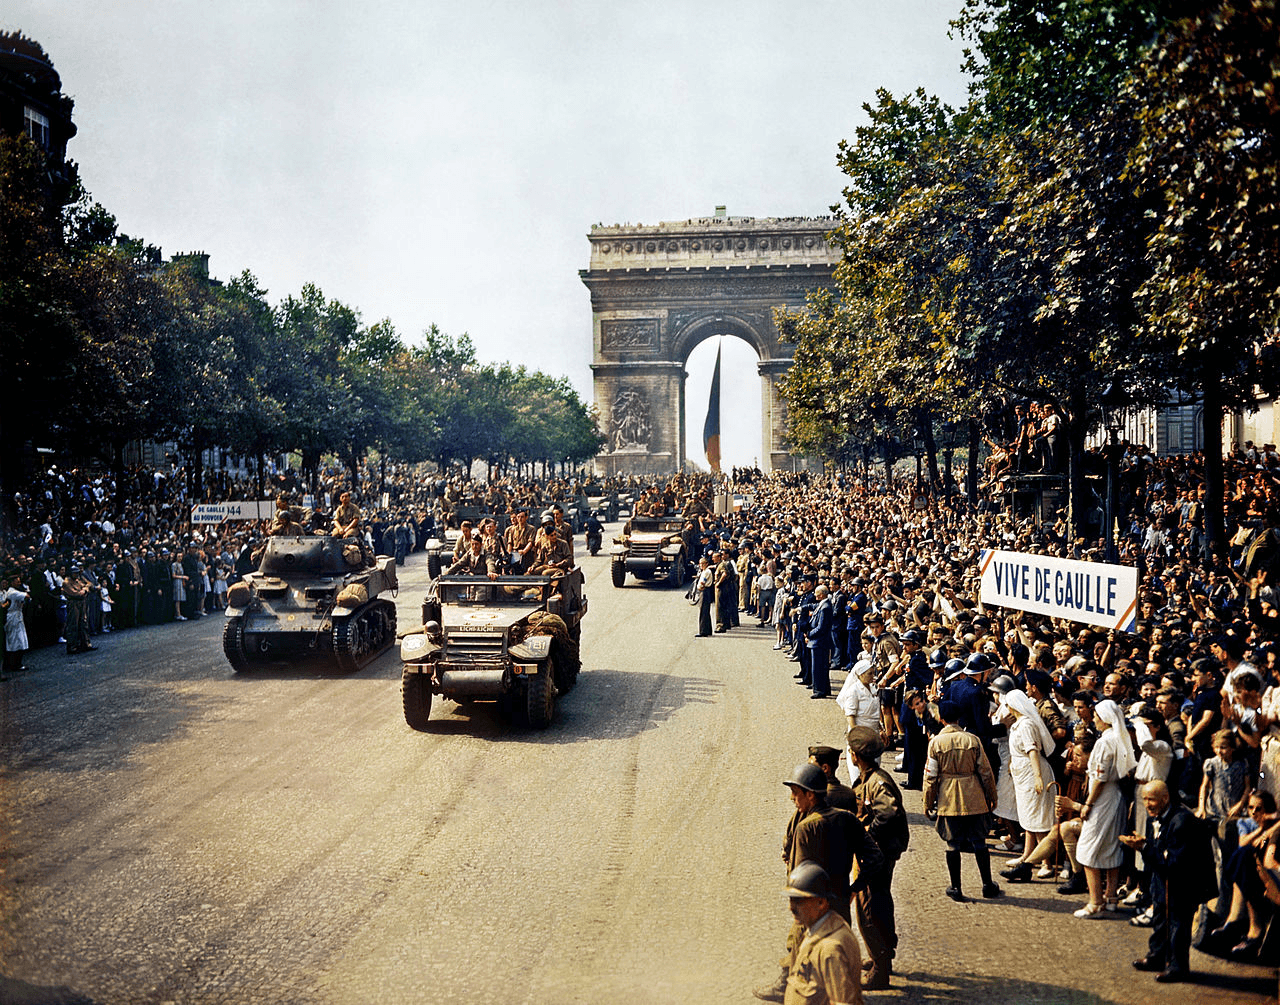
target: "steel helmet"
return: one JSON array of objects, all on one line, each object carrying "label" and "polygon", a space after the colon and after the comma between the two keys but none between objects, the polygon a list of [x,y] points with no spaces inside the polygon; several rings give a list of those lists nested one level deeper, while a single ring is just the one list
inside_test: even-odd
[{"label": "steel helmet", "polygon": [[831,883],[828,873],[817,863],[810,860],[802,861],[790,874],[785,892],[788,896],[799,898],[831,897]]},{"label": "steel helmet", "polygon": [[965,664],[966,672],[977,674],[985,671],[991,668],[992,664],[988,656],[982,653],[973,653],[968,658]]},{"label": "steel helmet", "polygon": [[1015,680],[1009,674],[1000,674],[991,684],[991,689],[1001,695],[1006,695],[1017,688]]},{"label": "steel helmet", "polygon": [[789,787],[794,786],[812,792],[825,794],[827,787],[827,778],[821,767],[808,762],[795,766],[790,776],[784,783]]}]

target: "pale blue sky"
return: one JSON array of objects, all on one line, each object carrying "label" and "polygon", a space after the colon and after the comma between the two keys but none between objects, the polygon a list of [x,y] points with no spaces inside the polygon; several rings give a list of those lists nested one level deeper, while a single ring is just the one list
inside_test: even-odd
[{"label": "pale blue sky", "polygon": [[[587,262],[591,223],[653,223],[711,214],[722,203],[733,216],[821,216],[841,195],[836,143],[851,136],[877,86],[901,93],[921,85],[955,103],[964,99],[960,46],[946,32],[961,0],[817,0],[705,2],[403,2],[123,0],[8,0],[0,14],[0,26],[22,30],[45,46],[75,104],[79,133],[69,148],[91,193],[118,217],[122,229],[172,252],[204,249],[221,279],[250,268],[277,301],[309,281],[361,311],[367,322],[388,316],[408,340],[433,322],[449,333],[470,332],[483,359],[508,359],[567,376],[590,399],[590,299],[577,274]],[[724,428],[725,464],[749,463],[760,450],[746,409],[759,409],[759,380],[746,360],[726,367],[724,409],[740,418]],[[713,352],[690,366],[690,430],[701,430]]]}]

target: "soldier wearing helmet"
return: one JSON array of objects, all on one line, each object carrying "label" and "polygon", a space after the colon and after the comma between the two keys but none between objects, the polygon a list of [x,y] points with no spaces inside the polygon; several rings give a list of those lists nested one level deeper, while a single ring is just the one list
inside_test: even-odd
[{"label": "soldier wearing helmet", "polygon": [[[786,831],[783,846],[783,859],[790,874],[805,862],[813,862],[822,867],[830,881],[830,889],[826,899],[831,910],[838,914],[847,926],[850,920],[850,894],[866,886],[884,871],[884,857],[855,814],[829,805],[826,800],[827,776],[819,766],[807,762],[796,766],[783,784],[788,787],[795,809]],[[805,926],[798,920],[792,927],[786,941],[786,955],[780,962],[783,972],[773,986],[755,991],[756,996],[765,1000],[783,1001],[784,989],[787,1001],[806,1001],[802,996],[794,998],[786,975],[806,939]],[[858,864],[858,877],[851,888],[849,880],[855,859]]]},{"label": "soldier wearing helmet", "polygon": [[830,879],[823,868],[814,862],[803,862],[789,874],[785,892],[790,899],[790,912],[805,934],[793,953],[789,964],[784,994],[781,1000],[785,1003],[858,1003],[863,1001],[859,977],[861,966],[858,942],[845,919],[832,909],[830,898]]}]

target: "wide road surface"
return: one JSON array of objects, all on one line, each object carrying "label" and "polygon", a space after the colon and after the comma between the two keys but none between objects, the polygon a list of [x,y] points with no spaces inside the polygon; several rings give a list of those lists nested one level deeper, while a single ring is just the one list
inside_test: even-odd
[{"label": "wide road surface", "polygon": [[[764,633],[750,626],[708,640],[694,639],[694,613],[677,591],[635,584],[614,590],[605,556],[584,559],[590,608],[583,631],[584,673],[547,732],[511,730],[489,706],[436,701],[431,732],[415,733],[402,721],[396,653],[349,677],[305,671],[232,674],[220,652],[221,617],[101,636],[99,652],[70,658],[53,649],[32,654],[33,670],[1,684],[0,783],[0,1002],[189,1003],[744,1003],[771,976],[788,924],[779,842],[791,808],[781,781],[813,742],[839,743],[844,723],[833,702],[808,701]],[[1254,1002],[1275,991],[1274,971],[1192,961],[1213,974],[1207,987],[1163,987],[1129,970],[1146,937],[1120,920],[1082,923],[1069,914],[1081,901],[1056,896],[1048,883],[1012,888],[1006,900],[958,905],[946,899],[941,844],[919,816],[918,794],[907,794],[915,827],[896,882],[902,943],[892,992],[869,995],[869,1001],[1031,1003]],[[419,555],[401,571],[400,624],[418,622],[427,563]]]}]

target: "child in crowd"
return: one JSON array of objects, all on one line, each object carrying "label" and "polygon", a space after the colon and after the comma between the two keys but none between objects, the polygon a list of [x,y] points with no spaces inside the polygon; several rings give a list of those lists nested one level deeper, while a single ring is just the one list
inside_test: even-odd
[{"label": "child in crowd", "polygon": [[99,589],[101,608],[101,625],[103,633],[108,633],[112,631],[112,614],[113,604],[109,594],[107,586],[103,585]]}]

